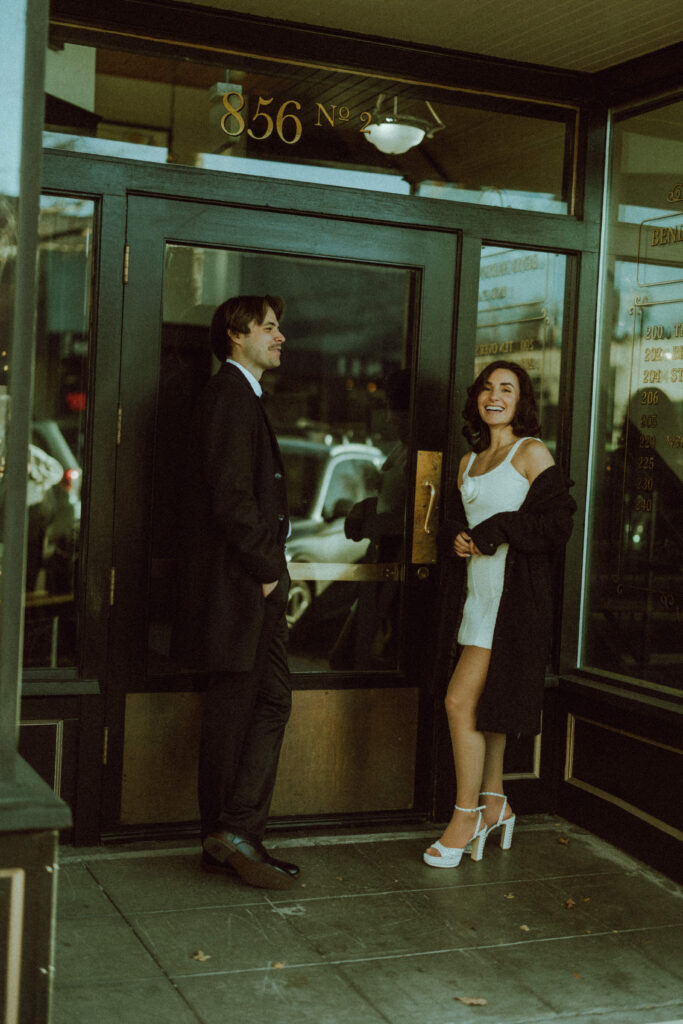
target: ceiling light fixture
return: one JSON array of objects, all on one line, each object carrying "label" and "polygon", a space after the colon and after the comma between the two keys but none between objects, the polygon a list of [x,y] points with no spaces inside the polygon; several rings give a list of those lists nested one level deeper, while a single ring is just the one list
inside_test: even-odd
[{"label": "ceiling light fixture", "polygon": [[421,143],[425,137],[430,138],[445,126],[428,101],[424,102],[434,120],[433,124],[428,120],[398,113],[398,96],[393,98],[393,113],[384,115],[380,111],[385,95],[380,93],[373,113],[373,120],[364,133],[367,140],[383,153],[396,155],[404,153]]}]

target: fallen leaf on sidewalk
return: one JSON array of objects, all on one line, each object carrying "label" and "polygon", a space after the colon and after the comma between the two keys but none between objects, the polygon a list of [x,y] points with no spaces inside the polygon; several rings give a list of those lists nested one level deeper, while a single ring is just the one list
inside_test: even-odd
[{"label": "fallen leaf on sidewalk", "polygon": [[515,894],[513,893],[506,893],[508,894],[504,894],[504,898],[509,899],[513,899],[515,898]]},{"label": "fallen leaf on sidewalk", "polygon": [[565,900],[564,905],[565,909],[572,910],[577,906],[577,902],[571,897],[570,897]]},{"label": "fallen leaf on sidewalk", "polygon": [[285,962],[280,961],[272,963],[272,967],[275,969],[283,969],[285,966]]},{"label": "fallen leaf on sidewalk", "polygon": [[525,924],[522,924],[519,929],[525,932],[529,932],[530,930],[529,926]]},{"label": "fallen leaf on sidewalk", "polygon": [[196,950],[192,955],[192,959],[197,961],[202,962],[208,961],[212,957],[210,955],[206,954],[201,950]]},{"label": "fallen leaf on sidewalk", "polygon": [[474,1006],[483,1006],[488,1005],[488,1001],[484,998],[472,997],[454,997],[456,1001],[459,1001],[465,1005]]},{"label": "fallen leaf on sidewalk", "polygon": [[569,839],[562,837],[558,837],[557,842],[559,844],[565,845],[569,845]]}]

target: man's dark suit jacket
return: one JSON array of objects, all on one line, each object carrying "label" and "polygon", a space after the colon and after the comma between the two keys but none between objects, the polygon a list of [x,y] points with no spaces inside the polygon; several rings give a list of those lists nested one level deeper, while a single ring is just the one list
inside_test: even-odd
[{"label": "man's dark suit jacket", "polygon": [[172,654],[185,668],[218,672],[240,672],[252,670],[265,610],[261,584],[281,579],[286,569],[284,546],[288,528],[287,498],[280,451],[262,405],[241,370],[226,363],[201,392],[193,417],[189,442],[186,514],[186,544],[178,553],[181,566],[181,582]]}]

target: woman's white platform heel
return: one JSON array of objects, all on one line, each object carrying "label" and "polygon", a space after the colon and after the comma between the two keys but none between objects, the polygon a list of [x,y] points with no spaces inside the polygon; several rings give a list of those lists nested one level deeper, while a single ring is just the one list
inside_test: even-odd
[{"label": "woman's white platform heel", "polygon": [[459,848],[447,847],[437,840],[429,847],[439,851],[440,856],[436,856],[425,851],[423,855],[424,862],[431,867],[440,868],[453,868],[459,865],[464,853],[470,852],[472,861],[480,861],[483,856],[485,843],[488,831],[482,817],[483,806],[472,808],[462,808],[455,804],[455,809],[469,813],[479,813],[474,833],[470,841],[465,847]]},{"label": "woman's white platform heel", "polygon": [[504,802],[499,814],[498,819],[494,824],[486,828],[486,837],[495,829],[499,827],[503,829],[501,837],[500,846],[501,850],[508,850],[511,846],[514,828],[516,820],[516,815],[514,814],[504,821],[503,819],[508,805],[507,797],[503,794],[484,791],[479,796],[493,796],[503,799]]}]

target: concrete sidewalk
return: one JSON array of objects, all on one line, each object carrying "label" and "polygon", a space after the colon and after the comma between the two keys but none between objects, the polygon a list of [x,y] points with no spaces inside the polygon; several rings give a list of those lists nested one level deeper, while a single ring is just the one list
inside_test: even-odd
[{"label": "concrete sidewalk", "polygon": [[503,852],[491,841],[480,864],[465,858],[457,870],[433,870],[422,864],[421,853],[439,830],[386,835],[274,839],[266,845],[301,866],[301,881],[289,892],[269,892],[200,871],[199,849],[166,845],[61,851],[53,1024],[380,1024],[562,1024],[683,1024],[683,891],[677,885],[582,830],[550,815],[519,820],[510,852]]}]

